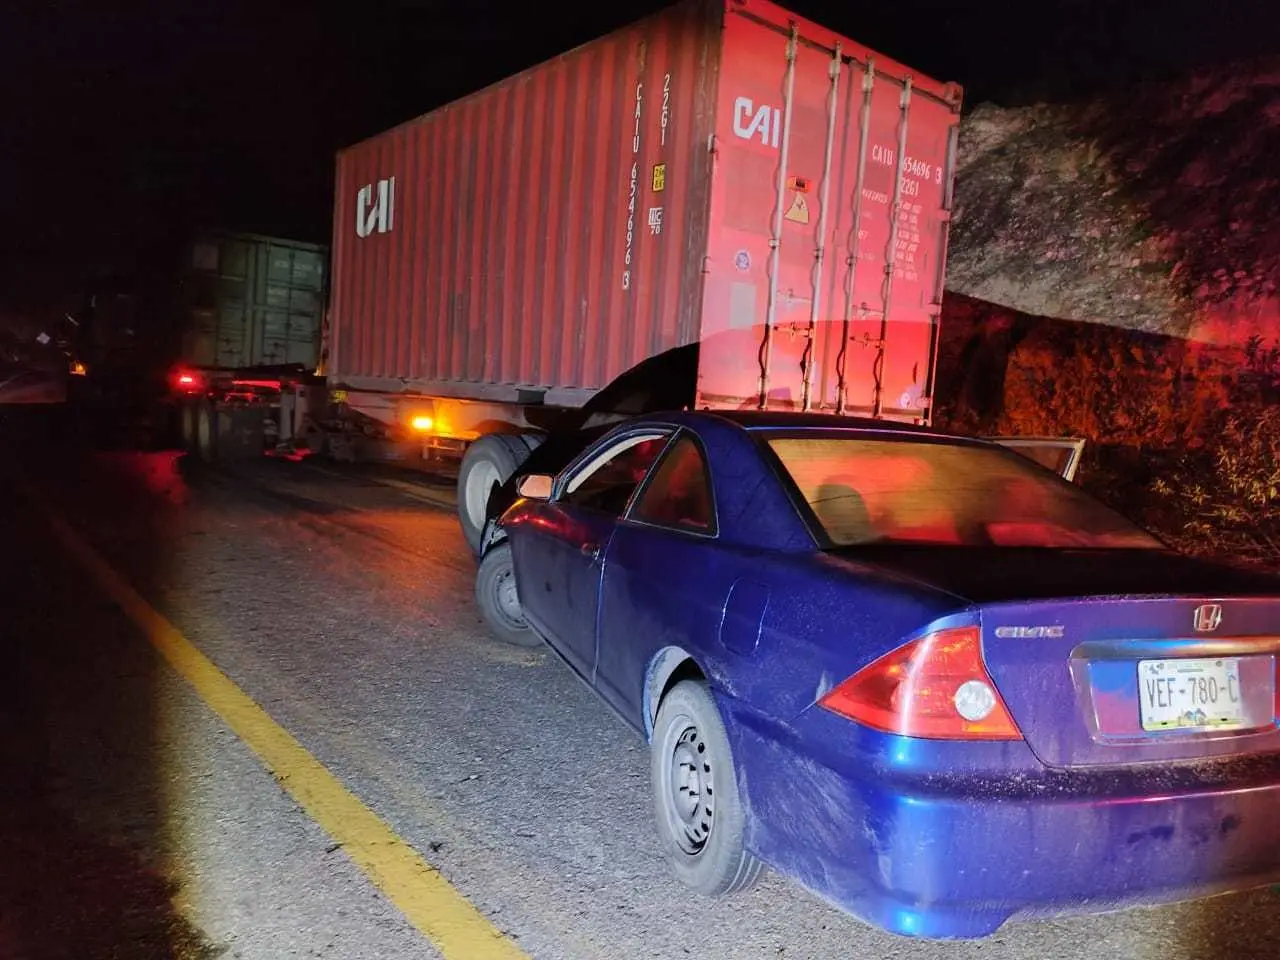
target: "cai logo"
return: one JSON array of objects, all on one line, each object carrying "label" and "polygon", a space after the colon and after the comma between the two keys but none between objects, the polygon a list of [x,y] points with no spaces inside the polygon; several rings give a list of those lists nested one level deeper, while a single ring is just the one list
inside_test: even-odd
[{"label": "cai logo", "polygon": [[756,105],[749,97],[737,97],[733,105],[733,132],[738,138],[746,140],[758,139],[763,145],[778,149],[783,117],[780,109],[767,104]]},{"label": "cai logo", "polygon": [[376,233],[382,234],[390,232],[394,226],[395,176],[362,186],[357,194],[356,231],[358,236],[364,238]]}]

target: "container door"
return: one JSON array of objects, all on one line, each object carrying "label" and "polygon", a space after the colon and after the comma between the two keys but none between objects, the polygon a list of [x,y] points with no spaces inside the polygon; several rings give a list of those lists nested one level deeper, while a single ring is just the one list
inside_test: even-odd
[{"label": "container door", "polygon": [[243,240],[222,240],[217,280],[216,340],[212,366],[231,369],[247,365],[252,352],[253,332],[251,320],[251,306],[253,279],[252,250]]},{"label": "container door", "polygon": [[732,4],[726,13],[717,113],[708,268],[704,298],[699,403],[700,407],[800,409],[928,421],[959,110],[959,90],[916,74],[856,44],[760,0]]},{"label": "container door", "polygon": [[264,243],[258,249],[258,288],[255,300],[255,326],[259,335],[254,363],[266,365],[300,364],[312,368],[318,360],[319,338],[320,294],[323,277],[321,257],[313,251],[285,244]]}]

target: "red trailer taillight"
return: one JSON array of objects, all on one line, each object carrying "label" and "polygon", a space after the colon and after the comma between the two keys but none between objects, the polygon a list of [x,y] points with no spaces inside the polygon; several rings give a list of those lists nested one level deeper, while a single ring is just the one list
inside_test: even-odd
[{"label": "red trailer taillight", "polygon": [[976,626],[937,631],[899,647],[853,675],[819,700],[819,706],[884,732],[929,739],[978,740],[1019,740],[1021,735],[982,661],[980,631]]},{"label": "red trailer taillight", "polygon": [[188,393],[199,391],[203,385],[203,378],[198,372],[184,369],[180,369],[172,373],[172,382],[177,390]]}]

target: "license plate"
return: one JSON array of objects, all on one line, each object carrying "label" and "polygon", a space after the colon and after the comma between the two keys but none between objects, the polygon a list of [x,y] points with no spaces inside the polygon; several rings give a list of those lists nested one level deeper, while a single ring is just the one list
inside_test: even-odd
[{"label": "license plate", "polygon": [[1140,713],[1143,730],[1150,731],[1205,728],[1218,729],[1245,726],[1246,720],[1238,660],[1230,658],[1216,659],[1173,659],[1140,661],[1138,666]]},{"label": "license plate", "polygon": [[346,403],[348,399],[348,394],[346,390],[336,389],[330,392],[330,400],[334,403]]}]

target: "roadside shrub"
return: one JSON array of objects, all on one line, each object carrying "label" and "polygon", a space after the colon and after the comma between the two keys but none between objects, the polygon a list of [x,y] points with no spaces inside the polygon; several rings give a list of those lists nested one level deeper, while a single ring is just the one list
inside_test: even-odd
[{"label": "roadside shrub", "polygon": [[1280,345],[1265,347],[1255,338],[1246,348],[1248,363],[1230,386],[1230,404],[1213,418],[1202,448],[1184,453],[1166,475],[1154,477],[1150,490],[1165,514],[1169,528],[1162,532],[1184,550],[1280,567]]},{"label": "roadside shrub", "polygon": [[1033,317],[950,295],[937,368],[940,401],[935,422],[941,427],[970,433],[1083,437],[1088,442],[1077,478],[1084,488],[1185,552],[1280,567],[1280,343],[1212,344],[1100,325]]}]

